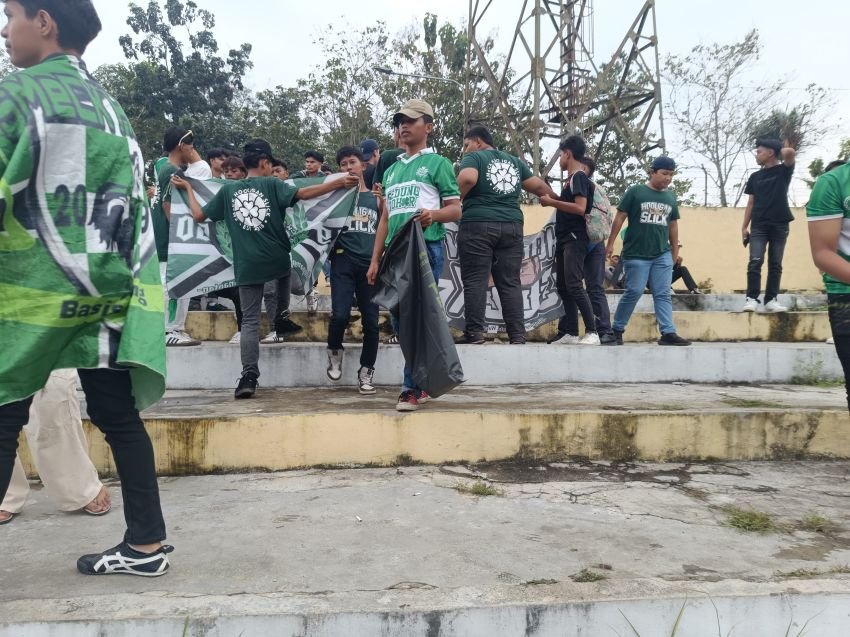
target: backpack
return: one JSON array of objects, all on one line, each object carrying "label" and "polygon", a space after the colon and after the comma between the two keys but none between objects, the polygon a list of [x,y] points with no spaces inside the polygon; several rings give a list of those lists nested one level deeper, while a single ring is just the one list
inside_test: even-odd
[{"label": "backpack", "polygon": [[594,185],[593,201],[591,211],[585,216],[588,238],[591,245],[599,243],[608,239],[612,227],[613,221],[611,213],[611,204],[604,190],[594,182],[590,182]]}]

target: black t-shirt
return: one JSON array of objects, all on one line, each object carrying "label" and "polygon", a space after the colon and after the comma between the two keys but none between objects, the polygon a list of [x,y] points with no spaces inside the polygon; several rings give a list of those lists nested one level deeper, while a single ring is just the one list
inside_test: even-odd
[{"label": "black t-shirt", "polygon": [[370,190],[373,188],[376,166],[370,163],[367,163],[363,175],[364,182],[367,188]]},{"label": "black t-shirt", "polygon": [[584,172],[579,171],[570,177],[566,187],[562,191],[560,198],[564,201],[574,203],[577,197],[585,197],[587,202],[584,215],[578,215],[557,210],[556,221],[556,238],[558,243],[563,243],[580,239],[588,242],[585,216],[592,210],[594,191],[593,184]]},{"label": "black t-shirt", "polygon": [[745,194],[754,196],[752,219],[752,224],[786,224],[794,219],[788,203],[788,191],[794,170],[794,165],[788,166],[781,163],[774,166],[762,169],[754,173],[749,177],[745,190]]}]

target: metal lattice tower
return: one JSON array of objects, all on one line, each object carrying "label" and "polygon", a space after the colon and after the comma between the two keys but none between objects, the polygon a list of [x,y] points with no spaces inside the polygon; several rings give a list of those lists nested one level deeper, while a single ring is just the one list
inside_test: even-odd
[{"label": "metal lattice tower", "polygon": [[557,153],[548,156],[544,169],[541,144],[547,138],[556,139],[578,131],[595,145],[594,154],[599,157],[613,134],[617,134],[635,156],[641,159],[651,150],[665,147],[661,99],[658,43],[654,0],[646,0],[614,53],[600,66],[594,52],[594,21],[593,0],[523,0],[507,56],[493,64],[476,36],[489,25],[485,21],[494,12],[494,5],[517,6],[517,0],[469,0],[469,62],[475,57],[492,92],[494,105],[515,153],[532,159],[535,174],[548,174],[557,162]]}]

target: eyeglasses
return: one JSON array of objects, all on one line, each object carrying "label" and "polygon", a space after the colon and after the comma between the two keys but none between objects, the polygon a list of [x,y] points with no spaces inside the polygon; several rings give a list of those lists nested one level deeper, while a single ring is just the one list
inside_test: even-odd
[{"label": "eyeglasses", "polygon": [[190,130],[182,137],[181,137],[179,141],[179,145],[188,144],[192,144],[193,142],[193,132],[194,131]]}]

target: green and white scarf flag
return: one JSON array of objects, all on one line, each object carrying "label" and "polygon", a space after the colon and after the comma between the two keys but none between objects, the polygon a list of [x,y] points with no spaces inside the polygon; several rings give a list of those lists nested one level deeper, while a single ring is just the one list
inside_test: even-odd
[{"label": "green and white scarf flag", "polygon": [[164,392],[165,360],[163,302],[151,220],[144,193],[143,160],[130,123],[120,107],[89,74],[79,59],[58,54],[31,68],[11,74],[0,83],[0,352],[0,406],[26,398],[42,388],[53,368],[129,369],[137,408],[142,409],[157,401]]},{"label": "green and white scarf flag", "polygon": [[[206,222],[199,224],[194,221],[183,193],[172,188],[171,197],[169,255],[167,274],[167,287],[170,298],[186,298],[209,293],[235,285],[232,250],[227,229],[223,222]],[[336,240],[345,227],[357,204],[358,188],[348,190],[339,189],[321,197],[297,202],[295,206],[287,209],[285,223],[292,247],[290,255],[292,264],[291,293],[303,296],[312,290]],[[224,182],[217,180],[197,180],[189,178],[199,204],[203,207],[218,191]],[[328,180],[343,178],[343,173],[326,177],[288,180],[296,188],[320,184]]]}]

